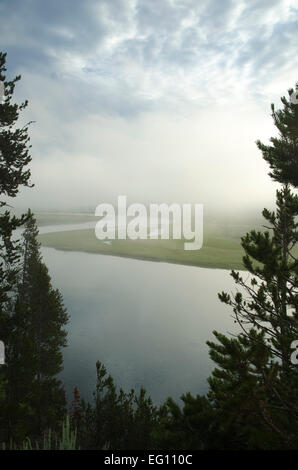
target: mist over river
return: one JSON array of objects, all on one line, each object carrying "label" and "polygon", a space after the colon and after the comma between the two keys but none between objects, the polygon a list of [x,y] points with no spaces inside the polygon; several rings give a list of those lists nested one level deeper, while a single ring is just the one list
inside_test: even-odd
[{"label": "mist over river", "polygon": [[[70,317],[68,328],[68,345],[64,352],[64,371],[60,374],[70,402],[73,388],[77,386],[83,398],[91,399],[95,384],[97,360],[103,362],[115,380],[116,384],[125,390],[145,388],[155,403],[160,403],[170,396],[177,399],[188,390],[194,394],[207,392],[206,380],[215,365],[209,358],[206,342],[212,335],[214,329],[224,333],[237,331],[231,315],[231,309],[218,300],[217,293],[222,291],[235,292],[235,286],[228,270],[210,269],[77,252],[61,251],[43,247],[42,254],[51,276],[53,285],[60,290]],[[44,227],[40,232],[50,231],[49,227]],[[66,225],[68,231],[73,227]]]}]

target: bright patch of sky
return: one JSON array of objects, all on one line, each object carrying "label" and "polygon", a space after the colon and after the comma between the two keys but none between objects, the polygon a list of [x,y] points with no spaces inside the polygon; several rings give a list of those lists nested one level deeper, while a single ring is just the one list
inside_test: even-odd
[{"label": "bright patch of sky", "polygon": [[221,209],[245,206],[261,207],[274,199],[275,186],[267,175],[268,169],[255,144],[258,138],[266,141],[275,132],[270,115],[270,103],[280,104],[280,99],[298,79],[297,33],[298,29],[298,2],[294,0],[97,0],[52,0],[48,3],[37,0],[0,1],[1,30],[0,34],[1,50],[7,53],[8,76],[21,73],[22,79],[16,87],[17,100],[29,99],[29,107],[22,119],[36,121],[31,128],[32,146],[32,179],[36,188],[22,191],[20,200],[23,205],[61,208],[89,206],[95,208],[101,202],[114,202],[118,195],[126,194],[131,202],[195,202]]}]

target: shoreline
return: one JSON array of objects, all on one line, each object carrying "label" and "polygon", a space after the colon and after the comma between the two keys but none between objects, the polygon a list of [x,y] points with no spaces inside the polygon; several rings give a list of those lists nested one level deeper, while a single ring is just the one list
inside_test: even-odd
[{"label": "shoreline", "polygon": [[243,266],[241,268],[237,266],[235,267],[219,265],[193,262],[181,261],[145,256],[134,254],[115,253],[104,251],[99,251],[84,249],[78,249],[57,247],[50,244],[44,243],[41,242],[41,246],[47,248],[51,248],[60,251],[79,253],[83,253],[88,254],[109,256],[116,257],[132,259],[142,261],[147,261],[164,263],[180,265],[185,266],[198,267],[204,269],[218,269],[232,271],[230,270],[242,271],[246,271]]}]

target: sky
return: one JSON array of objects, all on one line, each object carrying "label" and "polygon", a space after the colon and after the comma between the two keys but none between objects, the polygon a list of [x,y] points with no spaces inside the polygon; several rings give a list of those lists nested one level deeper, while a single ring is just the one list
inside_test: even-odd
[{"label": "sky", "polygon": [[269,178],[267,165],[255,143],[258,138],[265,142],[276,133],[272,122],[270,104],[280,107],[280,99],[298,81],[298,0],[50,0],[0,0],[0,50],[7,53],[7,75],[9,79],[20,73],[23,79],[17,84],[15,97],[18,102],[30,100],[19,122],[35,121],[30,128],[32,161],[30,165],[34,189],[23,189],[13,204],[25,207],[55,209],[78,208],[95,208],[101,202],[115,203],[119,195],[126,195],[129,203],[137,202],[196,203],[221,211],[243,208],[261,208],[273,202],[276,186]]}]

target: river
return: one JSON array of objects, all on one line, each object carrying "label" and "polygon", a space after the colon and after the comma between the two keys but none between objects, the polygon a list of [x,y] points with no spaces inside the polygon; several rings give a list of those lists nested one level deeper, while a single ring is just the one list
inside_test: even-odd
[{"label": "river", "polygon": [[[189,390],[193,394],[206,392],[208,388],[206,380],[214,366],[209,357],[206,341],[212,339],[214,329],[224,333],[237,331],[231,315],[231,309],[218,300],[217,293],[223,290],[230,292],[236,290],[228,270],[210,269],[77,252],[66,252],[44,247],[42,253],[55,287],[59,288],[70,316],[68,331],[68,345],[64,352],[64,369],[61,376],[70,402],[73,388],[77,386],[82,397],[90,399],[95,386],[96,360],[102,361],[117,384],[127,391],[134,387],[137,391],[143,385],[155,403],[162,403],[169,395],[176,399]],[[41,227],[40,232],[79,228],[74,225]],[[80,224],[80,228],[87,228],[88,224]]]}]

